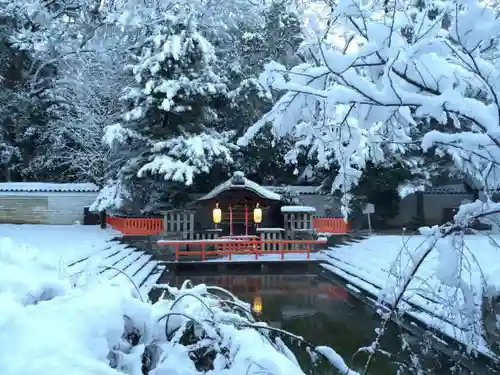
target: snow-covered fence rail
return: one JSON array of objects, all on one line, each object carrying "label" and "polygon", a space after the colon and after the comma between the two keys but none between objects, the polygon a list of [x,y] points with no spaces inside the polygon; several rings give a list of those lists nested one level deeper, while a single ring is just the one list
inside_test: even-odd
[{"label": "snow-covered fence rail", "polygon": [[112,228],[120,232],[125,235],[153,235],[161,233],[163,231],[164,223],[162,218],[129,218],[121,217],[107,216],[106,221]]},{"label": "snow-covered fence rail", "polygon": [[316,217],[312,219],[313,223],[313,227],[315,228],[318,233],[326,233],[343,234],[349,232],[349,223],[345,223],[347,222],[342,218],[320,217]]},{"label": "snow-covered fence rail", "polygon": [[164,229],[165,233],[194,233],[194,212],[189,211],[175,210],[164,212]]},{"label": "snow-covered fence rail", "polygon": [[302,206],[284,206],[280,208],[284,217],[285,227],[286,230],[292,232],[298,230],[309,230],[313,229],[313,225],[312,220],[315,214],[316,210],[314,207]]},{"label": "snow-covered fence rail", "polygon": [[202,230],[200,231],[194,231],[186,233],[186,234],[183,238],[187,240],[213,240],[218,239],[220,235],[220,231],[212,230]]},{"label": "snow-covered fence rail", "polygon": [[267,241],[276,241],[284,239],[285,230],[282,228],[260,228],[256,230],[260,236],[260,240],[264,242],[262,250],[279,250],[279,244],[275,242],[267,243]]}]

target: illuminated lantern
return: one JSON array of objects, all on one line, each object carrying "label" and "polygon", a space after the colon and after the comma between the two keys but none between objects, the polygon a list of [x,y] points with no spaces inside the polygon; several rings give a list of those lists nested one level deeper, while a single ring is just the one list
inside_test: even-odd
[{"label": "illuminated lantern", "polygon": [[213,209],[213,220],[214,224],[218,224],[221,223],[222,217],[222,212],[217,203],[216,206],[217,207]]},{"label": "illuminated lantern", "polygon": [[260,224],[262,221],[262,217],[263,215],[261,207],[260,209],[258,202],[256,206],[256,207],[253,212],[254,221],[256,224]]},{"label": "illuminated lantern", "polygon": [[262,311],[263,306],[262,303],[262,298],[259,296],[255,296],[253,299],[252,311],[257,314],[260,314]]}]

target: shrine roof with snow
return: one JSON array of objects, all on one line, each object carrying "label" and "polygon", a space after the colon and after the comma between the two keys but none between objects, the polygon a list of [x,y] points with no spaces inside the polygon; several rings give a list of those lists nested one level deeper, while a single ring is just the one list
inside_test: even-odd
[{"label": "shrine roof with snow", "polygon": [[243,172],[235,172],[231,178],[223,183],[219,185],[212,190],[197,200],[200,201],[204,201],[216,198],[225,191],[242,189],[243,190],[248,190],[265,199],[277,201],[281,200],[281,196],[277,193],[270,190],[246,178]]}]

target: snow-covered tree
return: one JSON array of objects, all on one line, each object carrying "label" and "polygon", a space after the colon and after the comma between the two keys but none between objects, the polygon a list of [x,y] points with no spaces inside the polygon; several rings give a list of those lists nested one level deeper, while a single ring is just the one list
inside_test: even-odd
[{"label": "snow-covered tree", "polygon": [[[229,92],[217,105],[217,126],[222,130],[244,129],[269,107],[271,98],[265,95],[254,77],[266,61],[268,52],[285,63],[299,42],[297,18],[287,1],[250,2],[246,0],[141,2],[132,1],[52,1],[34,0],[28,1],[15,0],[0,2],[0,14],[15,15],[18,21],[9,36],[12,47],[33,58],[26,84],[26,94],[29,98],[42,97],[50,110],[36,121],[45,124],[35,135],[37,154],[30,153],[29,165],[22,167],[25,178],[68,180],[91,180],[99,183],[111,178],[116,179],[116,174],[132,157],[128,149],[121,148],[117,153],[99,144],[104,128],[116,122],[117,113],[134,101],[137,107],[143,107],[138,98],[120,103],[110,93],[117,93],[130,84],[129,80],[135,77],[123,74],[123,67],[129,63],[130,52],[140,56],[142,47],[152,43],[151,36],[166,32],[169,15],[191,13],[197,21],[196,31],[210,42],[213,54],[218,58],[217,64],[208,63]],[[25,154],[10,144],[5,133],[4,160],[9,160],[17,151],[20,158]],[[134,129],[133,123],[126,123],[125,128]],[[223,144],[230,134],[223,134]],[[52,77],[44,74],[51,69]],[[235,66],[241,67],[235,75]],[[256,106],[248,105],[253,100]],[[146,118],[154,113],[149,111]],[[206,123],[212,120],[202,119]]]},{"label": "snow-covered tree", "polygon": [[[290,67],[300,61],[296,52],[302,40],[300,15],[294,7],[293,0],[272,0],[259,12],[259,23],[250,18],[245,20],[231,32],[232,44],[218,45],[216,52],[221,62],[221,73],[227,77],[229,90],[230,106],[226,107],[221,115],[224,128],[234,130],[237,137],[241,136],[246,130],[265,113],[271,109],[280,94],[267,92],[258,81],[258,76],[267,62],[275,60]],[[285,157],[292,144],[289,139],[279,139],[275,137],[273,129],[268,127],[262,130],[247,147],[241,147],[235,157],[237,166],[232,167],[243,171],[254,180],[263,183],[291,183],[298,178],[293,173],[297,166],[287,163]]]},{"label": "snow-covered tree", "polygon": [[113,63],[118,63],[113,49],[120,46],[123,34],[115,24],[108,3],[91,0],[74,2],[32,0],[27,2],[14,0],[9,2],[0,2],[0,14],[6,27],[2,28],[2,51],[8,61],[4,61],[2,77],[9,76],[2,91],[8,99],[4,101],[10,109],[2,113],[16,126],[6,125],[2,132],[2,139],[14,138],[4,149],[4,162],[8,162],[9,174],[6,179],[21,180],[71,181],[78,180],[99,182],[103,177],[103,168],[105,151],[101,144],[104,126],[109,125],[99,114],[110,116],[113,112],[108,105],[113,98],[106,94],[120,83],[116,76],[122,75],[121,69],[113,69],[117,74],[104,69],[113,66],[108,63],[114,57]]},{"label": "snow-covered tree", "polygon": [[195,176],[201,173],[207,173],[212,165],[220,161],[231,162],[232,149],[229,140],[230,133],[219,132],[217,128],[219,107],[224,105],[227,100],[227,88],[224,80],[214,72],[213,65],[217,62],[213,46],[198,31],[194,16],[180,12],[168,14],[162,22],[157,24],[141,45],[128,67],[135,80],[135,85],[125,90],[122,99],[128,103],[128,110],[124,113],[122,122],[108,127],[105,136],[106,141],[116,153],[128,152],[129,159],[125,163],[120,173],[121,177],[133,183],[138,179],[151,178],[151,182],[161,180],[191,185]]},{"label": "snow-covered tree", "polygon": [[[271,111],[250,129],[239,144],[244,144],[266,123],[271,121],[279,134],[292,133],[317,149],[325,164],[335,163],[340,167],[332,187],[344,195],[343,203],[347,206],[351,200],[349,194],[358,183],[369,163],[382,166],[390,160],[415,163],[412,170],[426,173],[425,156],[450,157],[459,173],[487,193],[499,187],[500,157],[500,62],[499,58],[500,22],[498,4],[472,0],[431,1],[381,1],[341,0],[333,4],[328,19],[308,19],[312,38],[301,46],[308,62],[289,69],[278,63],[270,63],[261,77],[262,84],[285,93]],[[462,315],[463,328],[472,342],[482,335],[478,333],[475,296],[483,291],[474,289],[468,280],[470,267],[463,235],[472,222],[499,211],[500,205],[489,200],[462,204],[453,222],[440,227],[421,229],[427,241],[412,252],[407,265],[394,272],[397,281],[389,282],[379,299],[390,306],[390,313],[383,312],[382,333],[401,306],[403,298],[419,269],[435,251],[439,258],[435,274],[439,287],[448,290],[454,296],[452,301],[442,302],[450,313]],[[379,339],[370,347],[369,364],[380,345]],[[450,242],[442,245],[445,236]],[[485,286],[489,280],[480,279]]]},{"label": "snow-covered tree", "polygon": [[50,99],[52,104],[49,110],[50,119],[48,130],[49,145],[44,154],[39,157],[39,161],[49,167],[56,164],[61,171],[60,178],[66,180],[93,182],[99,185],[118,169],[114,165],[114,160],[110,160],[110,150],[102,142],[105,127],[117,121],[123,108],[116,95],[129,80],[121,69],[116,69],[116,63],[123,60],[123,55],[110,52],[105,56],[95,53],[88,53],[77,58],[68,58],[58,61],[58,76],[54,81],[53,87],[47,90],[46,96]]},{"label": "snow-covered tree", "polygon": [[[41,93],[32,93],[30,84],[33,76],[32,66],[37,64],[38,60],[27,52],[17,48],[14,40],[24,21],[23,15],[13,10],[10,3],[0,2],[0,18],[2,22],[2,27],[0,31],[0,98],[3,104],[0,116],[0,148],[1,180],[16,181],[28,179],[39,176],[38,171],[33,168],[33,161],[42,152],[43,144],[43,136],[46,131],[47,118],[46,111],[49,105]],[[48,65],[40,69],[39,76],[50,80],[54,75],[53,66]]]},{"label": "snow-covered tree", "polygon": [[261,13],[262,23],[256,24],[250,20],[243,23],[233,34],[234,43],[230,46],[233,52],[221,57],[229,78],[231,105],[226,114],[226,122],[235,123],[239,130],[244,131],[270,109],[277,96],[266,91],[258,81],[258,77],[267,62],[275,60],[287,66],[291,66],[299,61],[296,52],[302,40],[300,16],[293,6],[293,2],[289,0],[273,0]]},{"label": "snow-covered tree", "polygon": [[[433,152],[450,155],[458,168],[484,188],[497,188],[500,181],[497,177],[500,158],[497,136],[499,122],[498,85],[499,81],[498,39],[500,34],[496,8],[474,1],[421,1],[415,2],[393,1],[377,1],[369,3],[356,0],[341,0],[331,11],[324,28],[319,20],[308,20],[314,37],[302,46],[303,53],[308,55],[309,61],[288,70],[281,64],[270,62],[261,78],[261,83],[273,89],[286,91],[285,94],[268,114],[248,131],[246,137],[240,140],[241,145],[268,121],[272,121],[279,134],[291,132],[316,148],[326,163],[332,157],[339,166],[339,171],[332,188],[344,193],[344,205],[349,203],[349,192],[358,182],[368,161],[378,163],[393,158],[403,161],[408,152]],[[425,126],[432,121],[440,126]],[[423,165],[415,165],[421,172]]]},{"label": "snow-covered tree", "polygon": [[278,138],[274,137],[269,126],[265,126],[259,133],[248,145],[237,152],[235,157],[238,170],[243,171],[248,178],[258,183],[266,185],[273,185],[283,183],[290,183],[294,176],[293,172],[296,166],[287,163],[285,156],[293,144],[291,140],[284,138]]}]

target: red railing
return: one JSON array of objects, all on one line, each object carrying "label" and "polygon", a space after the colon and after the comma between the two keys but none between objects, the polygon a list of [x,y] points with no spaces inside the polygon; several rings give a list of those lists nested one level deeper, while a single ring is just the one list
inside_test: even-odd
[{"label": "red railing", "polygon": [[345,222],[343,218],[315,217],[317,218],[313,218],[313,226],[315,230],[319,233],[326,233],[343,234],[349,232],[349,224]]},{"label": "red railing", "polygon": [[[326,244],[327,240],[268,240],[264,241],[258,240],[217,240],[205,240],[179,241],[161,240],[156,243],[159,245],[174,247],[175,261],[178,262],[182,256],[200,256],[203,262],[210,256],[228,256],[230,262],[233,255],[252,255],[256,261],[262,256],[273,254],[279,254],[281,260],[285,260],[285,255],[290,254],[304,254],[306,259],[310,259],[311,245]],[[187,249],[181,251],[181,246]]]},{"label": "red railing", "polygon": [[216,246],[218,251],[225,252],[230,252],[232,253],[240,251],[244,252],[251,249],[255,251],[262,248],[260,238],[256,236],[230,236],[225,238],[223,237],[217,240],[221,242]]},{"label": "red railing", "polygon": [[164,227],[162,218],[125,218],[119,217],[107,216],[106,221],[112,228],[120,232],[125,235],[153,235],[158,234],[162,232]]},{"label": "red railing", "polygon": [[[107,216],[106,221],[111,227],[125,235],[153,235],[161,233],[164,227],[164,222],[163,218],[130,218]],[[343,218],[336,218],[318,217],[313,219],[313,228],[317,230],[320,233],[328,233],[341,234],[349,232],[349,224],[345,222]],[[246,238],[243,235],[241,239]]]}]

